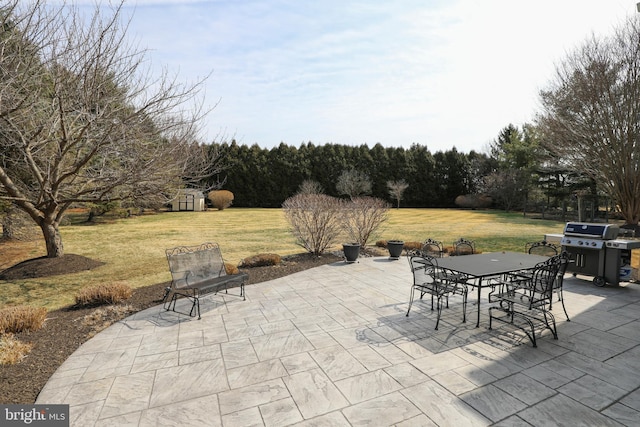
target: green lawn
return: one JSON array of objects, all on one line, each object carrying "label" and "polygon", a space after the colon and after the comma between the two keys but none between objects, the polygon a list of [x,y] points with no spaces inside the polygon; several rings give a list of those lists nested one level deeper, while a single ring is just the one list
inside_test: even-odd
[{"label": "green lawn", "polygon": [[[83,287],[102,283],[125,282],[134,288],[169,281],[170,277],[164,252],[165,248],[181,245],[191,245],[209,241],[219,243],[226,261],[236,264],[245,257],[266,252],[288,255],[304,251],[295,242],[288,230],[288,225],[280,209],[252,209],[232,208],[221,211],[191,212],[174,212],[133,217],[99,225],[75,224],[61,227],[65,253],[76,254],[102,261],[106,265],[90,271],[73,274],[8,282],[0,280],[0,305],[30,304],[54,309],[73,303],[76,292]],[[438,209],[392,209],[388,220],[378,234],[370,241],[400,239],[407,241],[420,241],[430,238],[442,241],[445,246],[462,237],[474,240],[478,249],[483,252],[508,250],[522,251],[526,242],[543,239],[545,233],[562,233],[564,223],[534,219],[523,218],[521,213]],[[31,256],[36,257],[45,255],[44,244],[37,244]]]}]

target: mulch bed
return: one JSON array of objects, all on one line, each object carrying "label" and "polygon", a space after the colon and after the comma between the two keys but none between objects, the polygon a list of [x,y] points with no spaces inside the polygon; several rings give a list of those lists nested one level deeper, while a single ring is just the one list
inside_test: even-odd
[{"label": "mulch bed", "polygon": [[[27,404],[34,403],[39,393],[53,373],[78,347],[92,337],[96,332],[96,325],[87,325],[82,321],[101,307],[87,308],[68,307],[49,312],[43,328],[34,332],[16,334],[20,341],[34,343],[34,348],[20,363],[13,365],[0,365],[0,404]],[[28,260],[0,272],[0,276],[5,280],[39,277],[56,274],[63,274],[93,269],[102,263],[77,255],[67,254],[59,258],[40,258]],[[319,257],[308,254],[297,255],[284,257],[280,265],[248,268],[241,268],[240,271],[248,273],[250,285],[256,284],[343,259],[334,254],[325,254]],[[133,307],[134,312],[160,304],[164,289],[170,282],[135,289],[133,295],[124,303]],[[121,319],[114,314],[112,318],[103,320],[109,324]],[[247,292],[252,292],[249,285]]]}]

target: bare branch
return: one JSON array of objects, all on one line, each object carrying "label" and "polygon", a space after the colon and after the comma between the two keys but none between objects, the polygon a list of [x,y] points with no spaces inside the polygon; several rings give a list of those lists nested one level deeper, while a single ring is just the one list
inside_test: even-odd
[{"label": "bare branch", "polygon": [[640,218],[640,18],[633,16],[616,30],[612,37],[600,39],[593,36],[557,67],[555,79],[541,95],[544,110],[537,121],[546,134],[545,148],[554,153],[599,184],[615,202],[628,223],[637,225]]},{"label": "bare branch", "polygon": [[165,69],[159,76],[151,73],[145,53],[127,39],[128,22],[122,20],[122,1],[108,8],[96,4],[90,17],[83,16],[81,8],[73,4],[51,5],[41,1],[21,2],[15,0],[6,6],[0,6],[0,132],[0,192],[40,223],[50,256],[62,255],[62,248],[48,245],[59,239],[57,227],[66,209],[76,203],[96,203],[121,200],[130,202],[147,199],[171,198],[178,188],[197,185],[202,179],[220,171],[217,153],[198,142],[198,125],[210,110],[204,109],[201,91],[206,78],[192,83],[182,83]]},{"label": "bare branch", "polygon": [[283,204],[283,210],[287,219],[291,226],[291,231],[296,238],[296,243],[310,253],[317,255],[324,253],[335,242],[341,231],[342,200],[323,194],[309,194],[301,193],[287,199]]}]

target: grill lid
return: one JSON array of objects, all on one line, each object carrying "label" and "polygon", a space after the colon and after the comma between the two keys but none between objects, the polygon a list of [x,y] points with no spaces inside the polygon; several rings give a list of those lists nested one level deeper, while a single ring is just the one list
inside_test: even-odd
[{"label": "grill lid", "polygon": [[612,224],[586,223],[575,222],[567,222],[563,231],[565,236],[570,236],[591,238],[608,240],[617,238],[619,231],[619,226]]}]

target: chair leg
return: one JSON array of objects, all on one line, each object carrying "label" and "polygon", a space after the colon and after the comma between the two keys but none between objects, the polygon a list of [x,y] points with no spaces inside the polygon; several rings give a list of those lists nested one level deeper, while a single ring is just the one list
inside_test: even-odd
[{"label": "chair leg", "polygon": [[437,319],[436,323],[435,330],[438,330],[439,323],[441,315],[442,309],[442,304],[441,297],[438,297],[437,300]]},{"label": "chair leg", "polygon": [[[551,312],[543,311],[544,319],[546,326],[552,333],[555,340],[559,339],[558,338],[556,325],[555,318]],[[551,321],[551,324],[548,322]]]},{"label": "chair leg", "polygon": [[463,291],[463,323],[466,323],[466,315],[467,303],[468,291]]},{"label": "chair leg", "polygon": [[531,320],[526,317],[523,316],[524,320],[528,323],[529,327],[531,330],[531,334],[523,327],[521,327],[521,331],[522,329],[528,337],[529,337],[533,347],[535,348],[537,347],[537,343],[535,333],[535,326]]},{"label": "chair leg", "polygon": [[409,315],[410,309],[411,309],[414,297],[415,287],[413,286],[412,285],[411,289],[409,306],[407,311],[406,316],[407,318]]},{"label": "chair leg", "polygon": [[492,319],[493,321],[492,310],[497,308],[494,307],[489,307],[489,324],[488,329],[491,330],[492,330]]},{"label": "chair leg", "polygon": [[567,321],[570,321],[570,319],[566,310],[565,303],[564,305],[564,300],[562,288],[559,288],[558,293],[559,291],[559,301],[561,302]]}]

